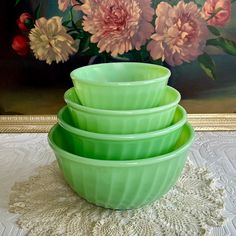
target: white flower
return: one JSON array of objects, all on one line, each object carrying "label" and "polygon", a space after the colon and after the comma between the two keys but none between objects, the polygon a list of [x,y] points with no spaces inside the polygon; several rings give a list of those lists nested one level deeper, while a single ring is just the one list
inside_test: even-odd
[{"label": "white flower", "polygon": [[51,64],[54,60],[58,63],[67,61],[69,58],[69,56],[76,52],[75,43],[74,39],[67,33],[61,22],[61,17],[55,16],[48,20],[43,17],[37,20],[36,19],[35,27],[30,32],[29,36],[30,42],[30,46],[36,58],[40,60],[45,60],[47,64]]}]

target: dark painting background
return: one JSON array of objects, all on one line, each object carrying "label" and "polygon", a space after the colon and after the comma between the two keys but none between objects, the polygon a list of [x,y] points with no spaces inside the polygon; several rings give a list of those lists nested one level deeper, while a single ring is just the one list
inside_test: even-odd
[{"label": "dark painting background", "polygon": [[[15,54],[11,47],[12,38],[19,32],[16,24],[16,20],[22,12],[32,12],[39,1],[32,1],[33,5],[28,0],[26,5],[22,3],[14,8],[15,1],[10,1],[4,0],[0,2],[0,114],[56,114],[60,107],[64,105],[63,98],[63,94],[72,84],[69,75],[70,71],[80,66],[87,64],[89,58],[83,58],[75,56],[65,63],[48,65],[44,62],[37,61],[33,56],[23,58]],[[206,77],[196,63],[186,64],[179,67],[171,68],[172,72],[172,76],[170,80],[170,84],[181,92],[182,96],[181,104],[186,108],[189,113],[232,113],[236,112],[236,57],[223,54],[220,50],[209,48],[209,52],[213,55],[217,65],[217,72],[218,78],[214,81]],[[232,40],[236,41],[236,4],[233,4],[232,19],[221,31],[224,31],[223,35]],[[61,14],[57,9],[57,1],[52,0],[48,1],[41,1],[41,15],[49,17],[56,15]]]}]

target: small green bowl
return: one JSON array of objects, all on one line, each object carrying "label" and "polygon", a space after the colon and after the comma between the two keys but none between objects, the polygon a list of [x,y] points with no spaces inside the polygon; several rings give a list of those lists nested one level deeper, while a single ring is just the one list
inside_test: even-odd
[{"label": "small green bowl", "polygon": [[58,121],[61,126],[65,129],[72,134],[70,140],[73,145],[73,152],[78,155],[91,158],[110,160],[131,160],[151,157],[167,153],[171,151],[175,145],[181,133],[183,125],[186,123],[186,111],[180,106],[178,106],[175,113],[173,124],[167,128],[160,130],[146,133],[136,134],[103,134],[85,131],[74,127],[68,107],[65,107],[60,110],[58,114]]},{"label": "small green bowl", "polygon": [[109,161],[86,158],[75,155],[73,146],[71,141],[71,134],[58,125],[54,126],[49,133],[48,138],[49,143],[55,154],[60,168],[64,175],[65,180],[78,195],[90,202],[99,206],[115,209],[129,209],[141,207],[158,199],[164,195],[176,182],[181,173],[186,161],[188,150],[193,142],[194,132],[189,124],[185,124],[183,128],[182,133],[173,151],[164,155],[146,159],[127,161]]},{"label": "small green bowl", "polygon": [[162,129],[169,126],[173,120],[176,108],[180,100],[180,95],[178,91],[168,86],[165,90],[165,93],[161,101],[160,106],[153,108],[137,110],[127,110],[123,111],[119,110],[105,110],[92,108],[81,105],[74,88],[69,89],[65,94],[64,97],[65,100],[68,105],[72,119],[74,123],[75,127],[85,130],[93,132],[111,134],[126,134],[143,133]]},{"label": "small green bowl", "polygon": [[158,106],[160,102],[166,85],[170,76],[170,71],[164,67],[156,65],[143,63],[132,63],[127,62],[123,63],[108,63],[85,66],[77,69],[70,73],[78,97],[82,105],[99,109],[118,110],[128,110],[152,108]]}]

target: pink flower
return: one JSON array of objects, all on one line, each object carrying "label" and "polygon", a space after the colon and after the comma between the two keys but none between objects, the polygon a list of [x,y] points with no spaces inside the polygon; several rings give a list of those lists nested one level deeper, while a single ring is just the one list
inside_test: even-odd
[{"label": "pink flower", "polygon": [[150,5],[152,0],[85,0],[84,4],[81,6],[81,10],[85,13],[83,24],[84,30],[92,34],[91,39],[91,43],[96,43],[101,52],[105,51],[109,53],[113,56],[127,52],[132,49],[140,50],[141,46],[146,43],[147,40],[151,35],[154,29],[151,23],[154,12]]},{"label": "pink flower", "polygon": [[184,62],[189,62],[193,60],[203,53],[203,49],[205,45],[208,33],[208,31],[205,20],[201,16],[201,14],[196,4],[192,2],[187,4],[182,1],[180,1],[176,6],[172,6],[165,2],[161,2],[157,7],[156,12],[157,18],[155,24],[156,25],[155,30],[156,32],[151,36],[152,40],[147,47],[153,59],[160,59],[164,60],[169,64],[173,66],[182,64]]},{"label": "pink flower", "polygon": [[[70,6],[74,6],[74,5],[79,3],[75,0],[58,0],[58,6],[59,10],[63,11],[63,12]],[[79,10],[80,10],[80,6],[78,6],[80,5],[76,6],[72,9]]]},{"label": "pink flower", "polygon": [[222,26],[229,20],[231,13],[231,1],[229,0],[206,0],[202,10],[203,12],[204,17],[206,20],[212,16],[212,14],[216,13],[216,12],[219,8],[219,11],[214,17],[209,20],[208,19],[208,24],[211,25],[217,25]]}]

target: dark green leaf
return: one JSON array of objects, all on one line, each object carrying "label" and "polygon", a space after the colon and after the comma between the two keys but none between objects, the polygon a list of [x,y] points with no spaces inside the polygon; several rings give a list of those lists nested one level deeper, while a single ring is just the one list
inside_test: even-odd
[{"label": "dark green leaf", "polygon": [[98,49],[95,44],[91,43],[90,42],[90,37],[88,36],[86,37],[81,38],[79,50],[79,52],[81,55],[92,56],[97,55],[98,53]]},{"label": "dark green leaf", "polygon": [[[162,0],[152,0],[151,3],[152,1],[152,6],[155,10],[157,6],[157,5],[161,3],[162,2],[164,1]],[[179,1],[180,0],[173,0],[169,1],[169,4],[173,6],[173,5],[177,5]],[[185,1],[186,3],[186,0]]]},{"label": "dark green leaf", "polygon": [[108,60],[107,55],[105,53],[101,53],[100,55],[101,61],[102,63],[106,63]]},{"label": "dark green leaf", "polygon": [[40,16],[40,3],[39,3],[34,12],[35,19],[38,19]]},{"label": "dark green leaf", "polygon": [[118,61],[130,61],[130,58],[122,56],[118,56],[114,57],[111,57],[117,60]]},{"label": "dark green leaf", "polygon": [[209,31],[216,36],[220,36],[220,32],[216,27],[209,25],[207,26]]},{"label": "dark green leaf", "polygon": [[72,25],[74,29],[77,29],[77,27],[74,21],[73,13],[72,9],[73,11],[73,5],[70,9],[70,18]]},{"label": "dark green leaf", "polygon": [[16,0],[15,5],[16,7],[20,2],[21,0]]},{"label": "dark green leaf", "polygon": [[206,75],[212,79],[216,79],[216,75],[215,73],[216,67],[214,62],[210,56],[206,53],[203,54],[198,57],[198,60],[199,64],[202,69],[206,74]]},{"label": "dark green leaf", "polygon": [[[89,47],[93,55],[95,55],[99,53],[99,48],[98,50],[97,44],[92,43],[89,43]],[[89,41],[90,42],[90,38]]]},{"label": "dark green leaf", "polygon": [[140,57],[142,62],[146,62],[149,58],[149,54],[147,50],[145,48],[141,48],[140,53]]},{"label": "dark green leaf", "polygon": [[130,51],[119,56],[119,57],[123,58],[127,58],[124,60],[128,60],[134,62],[136,57],[135,56],[134,52],[133,51],[135,50],[132,50]]},{"label": "dark green leaf", "polygon": [[72,39],[80,39],[80,35],[77,33],[73,33],[69,34],[74,38]]},{"label": "dark green leaf", "polygon": [[158,7],[157,6],[160,2],[160,0],[152,0],[152,7],[154,8]]},{"label": "dark green leaf", "polygon": [[72,21],[70,20],[65,20],[67,21],[63,21],[62,25],[65,26],[66,26]]},{"label": "dark green leaf", "polygon": [[203,6],[205,2],[205,0],[195,0],[196,4],[200,6]]},{"label": "dark green leaf", "polygon": [[82,25],[83,19],[80,19],[75,23],[78,28],[82,28]]},{"label": "dark green leaf", "polygon": [[80,45],[80,50],[83,51],[85,49],[89,48],[89,38],[85,39],[82,39]]},{"label": "dark green leaf", "polygon": [[32,29],[34,26],[34,21],[31,19],[26,19],[24,23],[25,25],[28,29]]},{"label": "dark green leaf", "polygon": [[151,60],[151,63],[154,64],[159,65],[163,65],[163,61],[160,59],[156,60]]},{"label": "dark green leaf", "polygon": [[220,37],[219,38],[211,39],[210,38],[207,42],[207,45],[213,46],[223,49],[223,51],[230,55],[235,56],[236,56],[236,43],[233,41]]}]

